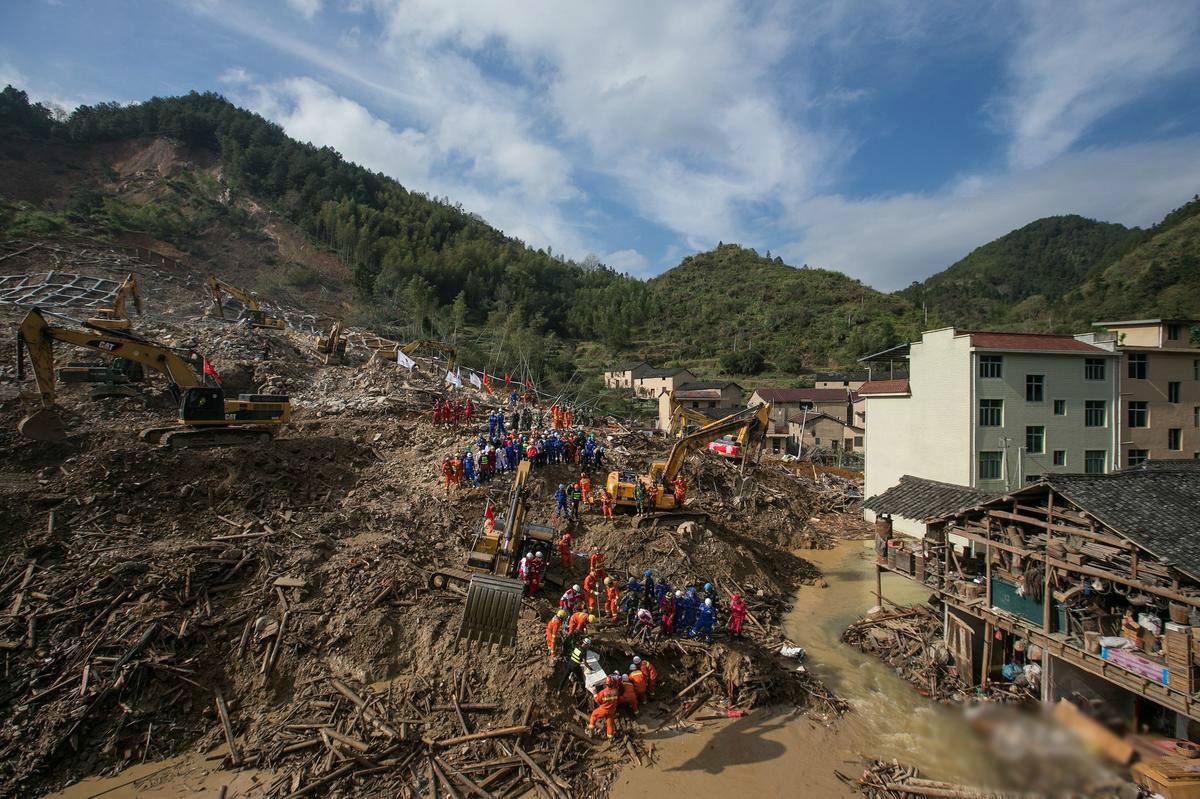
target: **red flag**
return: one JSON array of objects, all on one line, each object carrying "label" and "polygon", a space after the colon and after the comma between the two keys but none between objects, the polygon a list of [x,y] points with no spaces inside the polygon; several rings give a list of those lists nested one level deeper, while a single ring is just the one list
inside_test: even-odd
[{"label": "red flag", "polygon": [[524,384],[527,389],[531,391],[535,391],[535,386],[531,378],[532,377],[527,377]]},{"label": "red flag", "polygon": [[492,506],[490,499],[485,509],[484,516],[486,520],[495,521],[495,513]]},{"label": "red flag", "polygon": [[489,395],[493,393],[490,384],[490,379],[486,368],[483,373],[483,385],[486,392]]},{"label": "red flag", "polygon": [[505,372],[505,386],[510,385],[511,382],[509,373]]},{"label": "red flag", "polygon": [[223,385],[220,376],[207,360],[206,358],[203,358],[203,364],[202,371],[204,376],[212,378],[219,388]]}]

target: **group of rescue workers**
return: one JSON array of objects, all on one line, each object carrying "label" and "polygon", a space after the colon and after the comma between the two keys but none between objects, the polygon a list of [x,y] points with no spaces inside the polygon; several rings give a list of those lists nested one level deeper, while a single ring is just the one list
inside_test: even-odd
[{"label": "group of rescue workers", "polygon": [[[596,550],[587,558],[588,572],[582,583],[570,586],[560,597],[557,610],[546,625],[546,645],[550,661],[560,663],[559,690],[570,680],[579,680],[592,640],[588,634],[603,619],[625,627],[634,637],[665,637],[682,634],[711,643],[718,610],[717,596],[711,583],[674,590],[664,578],[655,579],[652,570],[645,570],[641,579],[631,578],[622,589],[617,580],[606,573],[603,555]],[[643,657],[634,657],[626,675],[616,671],[608,676],[603,688],[595,693],[595,709],[591,716],[590,731],[603,719],[609,738],[614,735],[614,720],[619,709],[626,706],[636,718],[640,705],[653,695],[659,673]],[[728,610],[726,626],[730,636],[740,638],[748,611],[740,594],[732,594]],[[527,554],[519,568],[532,592],[537,590],[546,561],[541,552]],[[573,573],[576,556],[570,549],[570,533],[564,533],[558,543],[563,571]]]},{"label": "group of rescue workers", "polygon": [[[499,427],[489,429],[487,436],[480,434],[472,446],[468,446],[461,455],[456,453],[443,459],[439,469],[448,495],[464,483],[477,488],[499,474],[514,471],[523,460],[529,460],[533,468],[559,464],[575,464],[581,468],[581,478],[589,471],[601,469],[605,466],[605,448],[595,437],[578,430],[532,432],[521,434]],[[560,509],[567,503],[564,496]],[[593,498],[587,493],[589,502]]]}]

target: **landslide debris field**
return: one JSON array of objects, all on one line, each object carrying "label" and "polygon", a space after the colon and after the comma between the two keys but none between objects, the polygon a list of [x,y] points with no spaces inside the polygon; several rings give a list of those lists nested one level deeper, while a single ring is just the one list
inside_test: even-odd
[{"label": "landslide debris field", "polygon": [[[622,626],[602,622],[593,636],[606,668],[623,670],[634,653],[650,658],[661,674],[656,699],[636,722],[623,717],[616,739],[591,738],[584,730],[592,699],[579,689],[556,692],[558,674],[546,654],[544,628],[560,592],[549,586],[523,605],[516,648],[490,652],[454,646],[464,596],[428,587],[429,571],[438,566],[461,567],[489,500],[503,505],[511,476],[446,496],[437,471],[443,457],[472,443],[478,431],[432,425],[428,407],[442,388],[438,379],[385,364],[369,366],[353,348],[345,365],[326,366],[303,335],[242,328],[205,317],[199,278],[146,274],[141,278],[147,316],[134,319],[134,331],[155,341],[192,346],[207,357],[231,389],[292,396],[293,424],[265,446],[175,451],[142,444],[136,432],[174,418],[171,398],[157,375],[143,385],[143,397],[89,401],[86,386],[59,384],[59,405],[70,437],[52,445],[19,437],[17,421],[38,407],[32,381],[17,382],[11,359],[0,370],[0,634],[0,796],[35,796],[84,778],[194,750],[216,768],[255,770],[255,787],[229,796],[517,795],[529,791],[556,796],[603,794],[621,766],[654,758],[652,733],[726,712],[789,703],[825,719],[843,712],[845,705],[778,651],[786,643],[778,629],[789,593],[820,581],[819,573],[793,551],[823,544],[833,533],[862,534],[862,523],[844,512],[845,484],[833,478],[804,479],[766,461],[741,488],[735,468],[705,455],[688,462],[689,510],[708,511],[708,519],[602,522],[599,513],[586,513],[575,530],[575,550],[604,552],[610,573],[622,578],[649,568],[675,586],[711,581],[750,600],[746,639],[632,641]],[[607,440],[610,466],[641,469],[668,444],[607,424],[588,429]],[[549,524],[555,486],[571,477],[571,467],[551,466],[533,472],[529,521]],[[48,270],[45,262],[15,257],[0,272]],[[13,331],[25,310],[0,305],[0,324]],[[97,360],[59,344],[56,361]]]}]

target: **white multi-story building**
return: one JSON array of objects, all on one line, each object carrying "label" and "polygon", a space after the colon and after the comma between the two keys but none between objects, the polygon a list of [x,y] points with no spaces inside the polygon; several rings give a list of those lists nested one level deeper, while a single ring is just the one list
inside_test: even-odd
[{"label": "white multi-story building", "polygon": [[865,496],[873,497],[897,484],[903,474],[994,492],[1012,490],[1049,472],[1105,473],[1114,468],[1118,442],[1117,355],[1068,335],[972,332],[948,328],[926,332],[909,348],[909,377],[904,380],[870,381],[859,388],[870,421],[865,434]]}]

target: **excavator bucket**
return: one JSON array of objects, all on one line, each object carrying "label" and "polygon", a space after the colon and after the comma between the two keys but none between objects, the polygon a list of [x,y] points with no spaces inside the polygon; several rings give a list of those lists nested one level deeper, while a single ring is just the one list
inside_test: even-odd
[{"label": "excavator bucket", "polygon": [[488,647],[495,645],[510,647],[516,644],[517,624],[525,585],[520,580],[485,574],[475,574],[470,579],[462,618],[457,638]]},{"label": "excavator bucket", "polygon": [[67,436],[66,428],[62,420],[54,410],[47,408],[43,408],[21,419],[18,425],[18,432],[23,436],[32,440],[48,442],[56,442],[65,440]]}]

